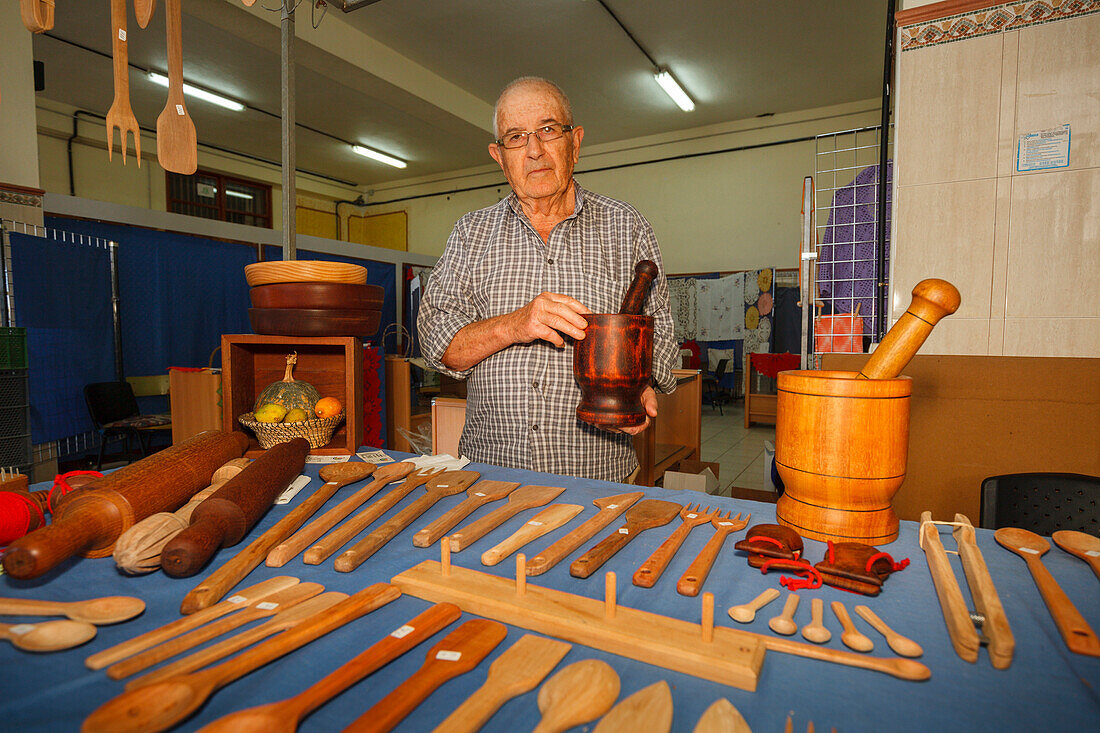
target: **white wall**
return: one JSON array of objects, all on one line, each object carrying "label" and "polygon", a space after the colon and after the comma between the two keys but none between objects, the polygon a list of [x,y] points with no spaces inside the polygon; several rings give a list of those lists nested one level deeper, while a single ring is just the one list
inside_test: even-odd
[{"label": "white wall", "polygon": [[0,87],[3,96],[0,105],[0,128],[3,132],[3,139],[0,143],[0,182],[31,188],[40,187],[38,161],[34,153],[35,94],[33,81],[32,48],[31,35],[23,26],[18,2],[0,3]]}]

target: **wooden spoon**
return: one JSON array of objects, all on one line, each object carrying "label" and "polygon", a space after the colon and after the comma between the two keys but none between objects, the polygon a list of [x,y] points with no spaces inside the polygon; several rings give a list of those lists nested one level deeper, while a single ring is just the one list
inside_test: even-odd
[{"label": "wooden spoon", "polygon": [[113,624],[131,619],[142,613],[145,608],[145,602],[139,598],[123,596],[111,596],[79,601],[64,602],[14,598],[0,598],[0,614],[13,615],[51,616],[61,615],[73,620],[99,625]]},{"label": "wooden spoon", "polygon": [[461,625],[429,650],[426,660],[420,669],[346,728],[344,733],[381,733],[391,730],[443,683],[475,668],[507,636],[507,628],[501,623],[484,619],[474,619]]},{"label": "wooden spoon", "polygon": [[532,733],[560,733],[574,727],[594,720],[607,712],[618,697],[620,689],[619,677],[611,666],[600,660],[588,659],[569,665],[550,678],[540,689],[538,695],[538,706],[543,717]]},{"label": "wooden spoon", "polygon": [[751,601],[749,603],[732,606],[728,611],[729,616],[734,620],[740,623],[751,623],[755,618],[757,612],[762,608],[780,596],[780,590],[773,588],[768,588]]},{"label": "wooden spoon", "polygon": [[181,0],[166,0],[165,13],[166,17],[169,90],[165,107],[157,120],[157,139],[158,159],[164,169],[184,175],[193,174],[197,169],[197,137],[194,124],[186,109],[183,88]]},{"label": "wooden spoon", "polygon": [[461,617],[461,610],[451,603],[440,603],[431,607],[379,641],[313,685],[290,698],[236,712],[219,719],[200,729],[200,733],[294,733],[301,721],[313,711],[337,695],[408,651]]},{"label": "wooden spoon", "polygon": [[769,628],[775,633],[789,636],[795,634],[798,630],[798,625],[792,620],[799,605],[799,598],[796,593],[789,593],[784,605],[782,612],[779,616],[773,617],[769,622]]},{"label": "wooden spoon", "polygon": [[635,586],[652,588],[694,527],[710,522],[718,513],[718,508],[712,511],[709,506],[703,511],[697,503],[694,510],[689,502],[680,512],[682,523],[674,531],[650,556],[635,572],[632,581]]},{"label": "wooden spoon", "polygon": [[823,601],[819,598],[813,598],[811,604],[812,619],[810,624],[808,624],[802,628],[801,633],[804,638],[813,643],[820,644],[828,642],[831,638],[831,632],[823,625]]},{"label": "wooden spoon", "polygon": [[1073,652],[1093,656],[1100,656],[1100,640],[1043,564],[1040,557],[1049,550],[1049,544],[1038,535],[1027,530],[1016,528],[1001,528],[993,534],[997,542],[1024,559],[1041,594],[1068,648]]},{"label": "wooden spoon", "polygon": [[507,503],[479,519],[465,526],[450,536],[449,540],[451,552],[458,552],[474,543],[513,517],[528,509],[544,506],[552,501],[565,491],[563,487],[529,485],[518,489],[509,495]]},{"label": "wooden spoon", "polygon": [[303,559],[306,564],[319,564],[354,538],[412,492],[416,487],[426,484],[430,487],[459,484],[464,488],[474,483],[481,475],[476,471],[449,471],[441,473],[429,471],[414,472],[401,484],[374,502],[361,512],[327,535],[305,552]]},{"label": "wooden spoon", "polygon": [[134,6],[137,22],[142,29],[147,28],[155,9],[155,0],[134,0]]},{"label": "wooden spoon", "polygon": [[511,699],[534,689],[566,655],[572,646],[568,643],[530,634],[526,634],[496,659],[490,666],[485,683],[448,716],[432,733],[476,733],[504,703]]},{"label": "wooden spoon", "polygon": [[90,641],[97,633],[96,625],[65,619],[32,624],[0,624],[0,638],[10,640],[14,646],[25,651],[48,652],[70,649]]},{"label": "wooden spoon", "polygon": [[738,710],[724,697],[711,704],[700,718],[692,733],[752,733],[751,729]]},{"label": "wooden spoon", "polygon": [[495,565],[533,540],[557,529],[572,520],[575,516],[583,511],[583,506],[572,504],[553,504],[537,514],[523,525],[510,536],[482,554],[481,559],[482,564],[488,566]]},{"label": "wooden spoon", "polygon": [[855,609],[856,613],[884,636],[891,649],[900,656],[909,657],[920,657],[924,652],[919,644],[893,630],[884,622],[868,607],[864,605],[856,605]]},{"label": "wooden spoon", "polygon": [[711,523],[715,530],[714,534],[683,574],[677,582],[677,593],[688,596],[696,596],[700,591],[729,534],[745,528],[751,518],[751,513],[742,520],[740,512],[731,519],[729,510],[724,515],[718,514],[712,518]]},{"label": "wooden spoon", "polygon": [[626,511],[626,523],[618,530],[607,537],[570,565],[570,574],[579,578],[587,578],[642,531],[667,524],[677,517],[683,506],[666,500],[645,499]]},{"label": "wooden spoon", "polygon": [[149,733],[166,730],[190,716],[218,689],[258,668],[399,597],[402,593],[395,586],[379,583],[367,587],[337,604],[327,611],[220,664],[195,673],[173,677],[160,682],[125,692],[97,708],[83,723],[82,733]]},{"label": "wooden spoon", "polygon": [[1062,530],[1054,532],[1051,536],[1054,542],[1063,550],[1087,562],[1096,576],[1100,579],[1100,539],[1087,533],[1073,530]]},{"label": "wooden spoon", "polygon": [[644,496],[644,492],[631,492],[597,499],[593,502],[598,508],[598,512],[574,529],[529,560],[526,565],[526,574],[532,576],[544,573],[578,548]]},{"label": "wooden spoon", "polygon": [[667,733],[671,729],[673,714],[673,703],[668,683],[662,680],[636,692],[615,705],[599,722],[592,733],[632,733],[641,730],[653,733]]},{"label": "wooden spoon", "polygon": [[841,641],[847,646],[855,651],[862,652],[871,652],[875,646],[871,639],[857,630],[841,601],[833,601],[830,606],[844,630],[841,636]]},{"label": "wooden spoon", "polygon": [[467,498],[449,510],[415,534],[412,543],[417,547],[428,547],[446,534],[477,509],[486,504],[503,499],[511,494],[521,485],[517,482],[509,482],[490,480],[483,480],[467,489]]}]

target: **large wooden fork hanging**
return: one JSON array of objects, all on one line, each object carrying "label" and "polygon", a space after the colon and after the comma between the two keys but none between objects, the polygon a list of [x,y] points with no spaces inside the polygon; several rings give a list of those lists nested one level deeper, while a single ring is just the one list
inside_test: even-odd
[{"label": "large wooden fork hanging", "polygon": [[131,107],[129,98],[127,26],[126,0],[111,0],[111,16],[114,86],[114,99],[106,117],[107,144],[109,161],[112,160],[113,151],[114,129],[119,130],[123,163],[126,164],[128,132],[133,135],[138,168],[141,164],[141,132]]}]

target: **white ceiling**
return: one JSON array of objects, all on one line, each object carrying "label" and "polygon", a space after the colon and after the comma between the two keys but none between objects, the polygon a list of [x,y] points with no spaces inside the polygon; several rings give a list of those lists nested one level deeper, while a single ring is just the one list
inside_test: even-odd
[{"label": "white ceiling", "polygon": [[[886,0],[603,0],[655,61],[671,69],[698,106],[684,114],[656,87],[650,62],[598,0],[380,0],[345,15],[330,6],[315,32],[310,25],[320,12],[307,0],[298,7],[297,75],[298,168],[362,186],[433,175],[488,163],[490,109],[500,88],[516,76],[531,74],[553,78],[571,97],[577,122],[586,126],[585,144],[600,144],[728,121],[878,97],[881,89]],[[200,142],[275,161],[280,159],[280,58],[279,13],[262,10],[262,3],[277,9],[279,0],[260,0],[249,10],[237,0],[186,0],[183,20],[184,80],[241,100],[251,109],[232,113],[196,99],[187,102]],[[55,29],[34,41],[34,57],[45,62],[46,89],[39,95],[104,115],[113,101],[108,0],[58,3]],[[130,11],[129,51],[131,66],[165,72],[164,3],[160,2],[149,28],[140,30]],[[131,67],[131,103],[141,126],[153,129],[167,94]],[[401,171],[354,155],[341,141],[365,144],[409,161]]]}]

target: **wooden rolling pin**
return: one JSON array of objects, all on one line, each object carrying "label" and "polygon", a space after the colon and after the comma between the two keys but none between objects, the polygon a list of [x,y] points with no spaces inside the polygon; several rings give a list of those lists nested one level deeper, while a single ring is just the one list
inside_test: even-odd
[{"label": "wooden rolling pin", "polygon": [[649,291],[650,284],[656,277],[659,271],[657,266],[652,260],[642,260],[635,265],[635,274],[621,303],[619,314],[640,315]]},{"label": "wooden rolling pin", "polygon": [[871,356],[856,378],[863,379],[892,379],[898,376],[918,350],[940,319],[957,311],[961,301],[960,293],[951,283],[938,279],[925,279],[918,283],[912,291],[913,298],[908,309],[888,332]]},{"label": "wooden rolling pin", "polygon": [[309,442],[303,438],[295,438],[288,442],[278,444],[269,449],[195,508],[191,517],[191,524],[166,544],[161,554],[161,565],[165,573],[173,577],[188,577],[197,573],[220,548],[234,545],[240,541],[272,505],[277,497],[301,472],[310,449]]},{"label": "wooden rolling pin", "polygon": [[240,432],[207,431],[91,482],[70,498],[56,511],[52,525],[37,530],[11,544],[3,557],[4,570],[13,577],[23,579],[37,577],[74,555],[81,554],[87,557],[103,557],[111,554],[115,542],[121,533],[141,519],[161,511],[174,511],[209,483],[214,472],[227,461],[242,456],[248,445],[248,437]]}]

